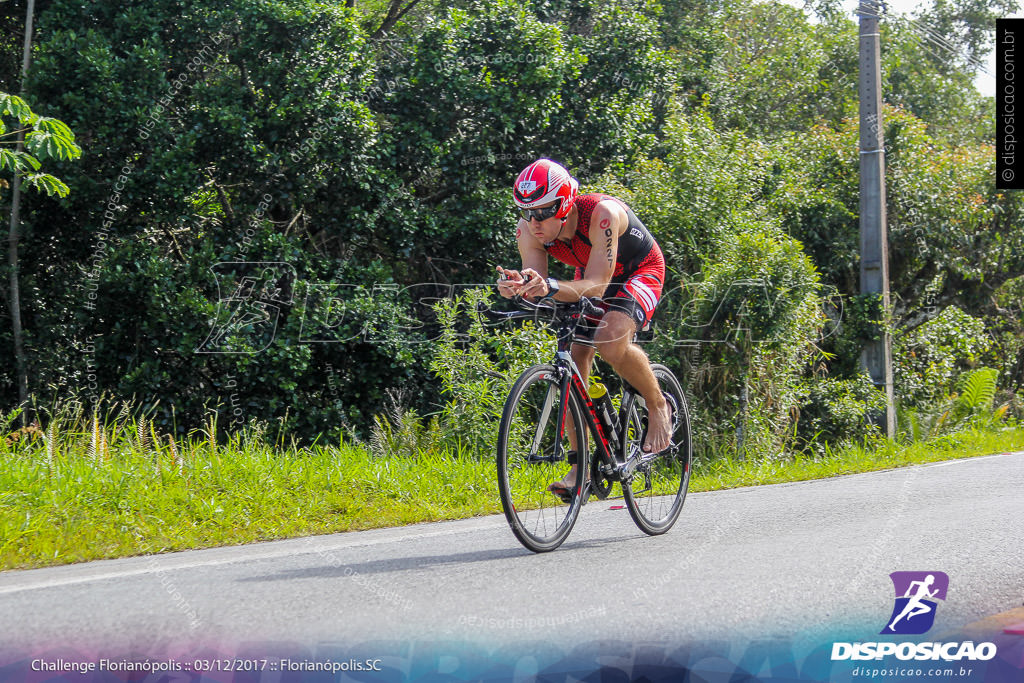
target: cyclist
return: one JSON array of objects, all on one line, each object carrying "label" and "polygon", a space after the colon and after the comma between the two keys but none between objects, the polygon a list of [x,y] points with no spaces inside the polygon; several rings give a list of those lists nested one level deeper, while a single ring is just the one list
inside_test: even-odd
[{"label": "cyclist", "polygon": [[[501,296],[546,297],[565,302],[577,301],[582,297],[602,297],[605,312],[590,340],[578,338],[571,348],[572,357],[587,383],[595,350],[644,397],[650,415],[644,451],[657,453],[669,447],[672,416],[667,402],[662,394],[645,353],[633,341],[636,331],[650,320],[660,299],[665,273],[664,257],[652,235],[624,202],[611,196],[597,193],[577,195],[578,182],[560,165],[548,159],[539,159],[520,172],[513,187],[513,199],[521,214],[516,233],[522,263],[520,271],[498,267],[500,278],[497,283]],[[570,471],[562,481],[551,484],[548,489],[564,499],[576,483],[578,464],[578,444],[570,425]],[[576,269],[573,281],[559,281],[547,276],[548,255]]]}]

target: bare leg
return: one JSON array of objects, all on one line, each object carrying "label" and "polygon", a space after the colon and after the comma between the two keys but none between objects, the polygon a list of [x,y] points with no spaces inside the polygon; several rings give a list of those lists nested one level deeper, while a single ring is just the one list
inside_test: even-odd
[{"label": "bare leg", "polygon": [[894,630],[894,625],[902,619],[906,618],[907,621],[914,616],[917,616],[931,611],[931,608],[926,605],[910,603],[908,603],[903,610],[893,621],[889,626],[889,630]]},{"label": "bare leg", "polygon": [[649,413],[648,432],[644,447],[645,451],[657,453],[664,450],[669,446],[671,438],[671,416],[669,408],[662,394],[647,357],[643,350],[632,341],[636,331],[636,325],[630,317],[618,311],[606,312],[595,336],[597,350],[616,372],[644,397]]}]

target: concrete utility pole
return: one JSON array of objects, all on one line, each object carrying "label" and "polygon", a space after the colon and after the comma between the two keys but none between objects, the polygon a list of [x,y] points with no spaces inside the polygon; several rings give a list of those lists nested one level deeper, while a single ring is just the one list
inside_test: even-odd
[{"label": "concrete utility pole", "polygon": [[[881,93],[879,19],[882,9],[881,3],[876,0],[860,0],[859,45],[860,49],[859,78],[860,124],[860,286],[862,294],[880,293],[886,315],[890,308],[886,215],[884,140],[881,113]],[[881,338],[868,343],[863,350],[861,360],[876,387],[884,390],[886,397],[886,414],[873,417],[889,438],[894,438],[896,425],[893,398],[893,382],[891,340],[887,330],[882,330]]]}]

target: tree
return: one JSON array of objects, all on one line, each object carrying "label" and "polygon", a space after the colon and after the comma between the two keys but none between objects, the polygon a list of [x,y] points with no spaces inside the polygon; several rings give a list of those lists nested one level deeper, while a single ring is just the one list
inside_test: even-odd
[{"label": "tree", "polygon": [[771,229],[755,228],[733,235],[715,257],[707,261],[688,310],[692,311],[687,322],[694,326],[689,337],[703,341],[703,355],[709,371],[702,373],[703,382],[691,388],[701,396],[716,389],[736,398],[736,413],[727,416],[735,422],[735,445],[741,458],[748,448],[756,452],[779,452],[785,443],[792,412],[800,402],[801,377],[813,356],[823,320],[819,275],[797,241]]},{"label": "tree", "polygon": [[[891,323],[897,336],[908,335],[952,305],[976,318],[996,315],[1000,310],[999,291],[1004,284],[1024,274],[1024,200],[1016,193],[1004,193],[995,188],[995,154],[991,145],[974,143],[955,145],[930,135],[926,123],[908,112],[888,107],[884,110],[890,279],[893,302]],[[819,126],[799,144],[795,139],[778,147],[780,159],[792,154],[786,165],[790,180],[770,200],[784,222],[786,230],[803,243],[828,283],[847,296],[856,294],[859,273],[857,170],[857,120],[850,119],[838,131]],[[845,328],[860,335],[862,319],[879,317],[851,298],[847,301]],[[843,373],[855,373],[855,355],[846,359]]]},{"label": "tree", "polygon": [[802,10],[775,1],[733,6],[718,19],[719,31],[724,37],[723,44],[711,60],[706,81],[711,110],[718,126],[739,128],[760,137],[775,138],[787,131],[802,130],[823,119],[834,124],[855,111],[857,74],[856,28],[852,21],[827,11],[822,23],[812,24]]},{"label": "tree", "polygon": [[975,72],[992,50],[992,38],[996,19],[1014,14],[1021,8],[1018,0],[934,0],[930,6],[926,5],[911,20],[923,41],[931,44],[928,50],[936,66],[940,68],[963,68]]},{"label": "tree", "polygon": [[[34,219],[33,244],[48,264],[27,274],[36,292],[28,314],[54,332],[38,362],[39,381],[81,391],[88,385],[151,405],[163,397],[157,421],[170,424],[172,402],[182,425],[200,421],[204,404],[226,403],[237,392],[247,418],[282,419],[291,405],[290,425],[309,438],[343,424],[369,426],[389,387],[410,383],[428,397],[426,331],[385,324],[408,313],[414,296],[436,295],[422,287],[411,293],[402,288],[426,282],[468,282],[491,276],[493,260],[514,254],[514,225],[507,187],[516,172],[535,156],[558,154],[583,177],[628,160],[655,137],[659,91],[669,81],[651,22],[626,6],[594,7],[577,33],[558,23],[545,23],[519,4],[503,1],[425,18],[414,40],[400,21],[385,41],[372,42],[359,11],[309,0],[234,1],[217,5],[166,0],[110,4],[54,0],[40,19],[42,36],[29,88],[61,111],[94,151],[72,175],[76,193],[64,206],[48,208]],[[280,290],[278,299],[219,305],[248,280],[257,294]],[[288,264],[266,278],[231,262]],[[603,105],[580,106],[579,90]],[[324,391],[324,375],[334,375],[336,392]],[[608,77],[609,63],[630,77]],[[305,336],[316,319],[315,343]]]},{"label": "tree", "polygon": [[[60,120],[35,114],[26,101],[20,97],[0,92],[0,145],[16,145],[13,150],[0,146],[0,171],[10,175],[14,183],[7,184],[16,193],[20,184],[51,196],[66,197],[70,190],[60,179],[41,170],[41,160],[74,160],[82,154],[69,127]],[[12,213],[8,244],[8,266],[9,282],[8,301],[12,324],[12,332],[19,401],[25,403],[28,393],[28,383],[22,325],[18,250],[21,236],[21,225],[16,209]],[[13,123],[14,129],[8,127]]]},{"label": "tree", "polygon": [[760,447],[779,448],[790,434],[788,427],[800,397],[802,375],[812,355],[822,321],[820,277],[799,243],[782,233],[764,197],[779,183],[772,148],[736,130],[718,130],[706,109],[687,114],[675,113],[665,126],[665,157],[643,160],[621,176],[610,173],[595,186],[625,199],[658,240],[669,264],[666,288],[656,316],[655,356],[677,367],[694,393],[695,424],[705,431],[695,441],[712,454],[724,436],[731,447],[756,451]]},{"label": "tree", "polygon": [[974,84],[974,79],[991,51],[996,18],[1016,12],[1020,4],[1015,0],[935,0],[911,15],[888,15],[882,23],[882,47],[883,91],[887,102],[910,112],[929,124],[929,134],[955,144],[987,141],[994,138],[992,98],[981,96]]},{"label": "tree", "polygon": [[[307,282],[386,282],[391,276],[387,264],[352,257],[352,250],[373,233],[363,219],[385,203],[396,176],[370,161],[381,156],[380,129],[372,109],[375,62],[355,15],[344,7],[300,0],[206,4],[174,1],[85,4],[58,0],[39,18],[42,37],[28,89],[63,115],[89,143],[92,154],[65,177],[76,191],[62,206],[42,207],[32,219],[32,248],[44,262],[25,273],[35,293],[27,307],[37,326],[51,330],[33,367],[41,384],[94,401],[103,392],[151,406],[162,398],[156,424],[169,429],[175,407],[179,429],[199,423],[208,407],[238,401],[240,420],[282,418],[292,405],[288,420],[300,433],[337,432],[382,397],[386,383],[417,375],[409,349],[359,341],[346,343],[299,344]],[[260,288],[250,298],[222,303],[250,277],[262,277],[256,265],[216,271],[217,263],[281,262],[291,267],[261,301]],[[262,351],[252,347],[266,328],[248,317],[256,309],[278,316],[269,326],[276,343]],[[213,330],[219,333],[237,354],[198,353]],[[337,391],[325,391],[325,366],[334,367]],[[226,330],[220,308],[240,313]],[[361,382],[343,380],[366,366]]]}]

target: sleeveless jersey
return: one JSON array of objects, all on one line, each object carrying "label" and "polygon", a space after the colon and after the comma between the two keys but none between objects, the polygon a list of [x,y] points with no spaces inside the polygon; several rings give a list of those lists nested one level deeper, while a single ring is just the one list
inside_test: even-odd
[{"label": "sleeveless jersey", "polygon": [[[580,278],[589,260],[592,246],[590,220],[595,206],[601,201],[615,198],[605,194],[592,193],[578,196],[575,201],[578,213],[576,231],[571,241],[567,243],[559,239],[544,245],[545,250],[554,258],[566,264],[577,268],[576,279]],[[651,233],[629,208],[620,201],[627,213],[628,221],[627,229],[618,239],[617,258],[612,277],[613,281],[620,280],[637,271],[652,254],[652,250],[660,252]]]}]

